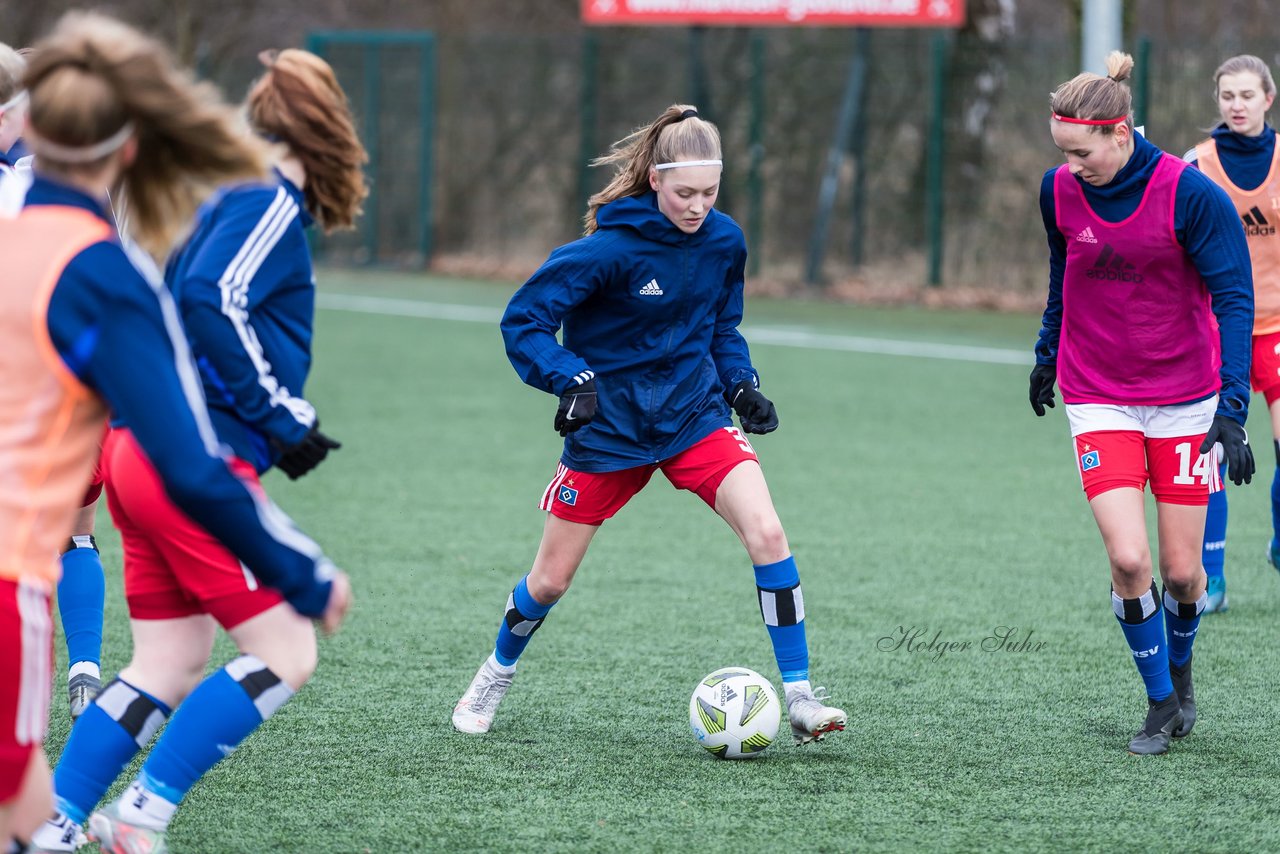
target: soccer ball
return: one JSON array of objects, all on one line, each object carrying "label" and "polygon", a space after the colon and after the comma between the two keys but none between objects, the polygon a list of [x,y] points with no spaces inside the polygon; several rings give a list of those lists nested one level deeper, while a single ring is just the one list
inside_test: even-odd
[{"label": "soccer ball", "polygon": [[776,692],[770,682],[758,673],[743,667],[728,667],[713,672],[700,681],[694,689],[689,706],[690,724],[694,735],[706,750],[721,759],[754,759],[774,741],[780,724],[781,708]]}]

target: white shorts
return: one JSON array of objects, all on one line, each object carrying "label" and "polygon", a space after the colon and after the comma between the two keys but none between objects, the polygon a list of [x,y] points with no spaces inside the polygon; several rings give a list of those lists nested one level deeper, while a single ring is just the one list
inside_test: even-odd
[{"label": "white shorts", "polygon": [[1066,404],[1065,408],[1072,437],[1095,431],[1137,431],[1149,438],[1171,438],[1204,434],[1209,430],[1218,407],[1218,395],[1195,403],[1176,405],[1134,406],[1111,404]]}]

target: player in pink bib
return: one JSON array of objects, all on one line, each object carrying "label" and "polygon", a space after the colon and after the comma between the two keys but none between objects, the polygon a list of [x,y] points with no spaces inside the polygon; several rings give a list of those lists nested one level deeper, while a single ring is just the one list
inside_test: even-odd
[{"label": "player in pink bib", "polygon": [[[1030,401],[1038,416],[1054,405],[1054,383],[1060,386],[1074,443],[1078,471],[1110,561],[1113,607],[1147,691],[1147,718],[1128,746],[1135,755],[1165,753],[1171,740],[1189,735],[1197,715],[1191,675],[1191,649],[1206,602],[1206,578],[1200,559],[1208,498],[1221,488],[1215,454],[1218,443],[1235,483],[1248,482],[1255,468],[1245,429],[1253,306],[1249,254],[1235,211],[1226,195],[1199,172],[1153,146],[1134,129],[1127,80],[1134,61],[1116,51],[1108,59],[1108,75],[1081,74],[1053,92],[1051,134],[1068,162],[1045,173],[1039,201],[1050,248],[1050,289],[1030,381]],[[1143,491],[1149,482],[1156,500],[1161,594],[1153,579]]]}]

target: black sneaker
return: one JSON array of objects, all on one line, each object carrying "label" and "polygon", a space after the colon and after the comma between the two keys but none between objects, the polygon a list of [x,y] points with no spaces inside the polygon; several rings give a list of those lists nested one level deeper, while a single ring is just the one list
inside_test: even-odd
[{"label": "black sneaker", "polygon": [[70,716],[73,722],[85,711],[99,692],[102,686],[99,678],[86,673],[81,673],[70,677],[68,685]]},{"label": "black sneaker", "polygon": [[1184,724],[1176,691],[1160,702],[1149,700],[1148,714],[1142,727],[1129,743],[1128,749],[1130,753],[1137,755],[1154,755],[1163,754],[1168,751],[1171,734]]},{"label": "black sneaker", "polygon": [[1196,708],[1192,675],[1192,662],[1190,658],[1182,668],[1170,663],[1170,673],[1176,695],[1180,704],[1183,720],[1181,725],[1171,733],[1174,738],[1184,738],[1191,732],[1196,720]]}]

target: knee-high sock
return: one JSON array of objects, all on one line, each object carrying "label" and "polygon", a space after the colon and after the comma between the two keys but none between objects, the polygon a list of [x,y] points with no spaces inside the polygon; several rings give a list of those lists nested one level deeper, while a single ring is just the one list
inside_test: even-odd
[{"label": "knee-high sock", "polygon": [[[1207,509],[1204,538],[1202,549],[1202,563],[1208,576],[1222,577],[1224,573],[1225,549],[1227,536],[1228,514],[1227,494],[1225,488],[1215,493],[1211,493]],[[1226,476],[1226,465],[1222,464],[1220,478],[1225,484]]]},{"label": "knee-high sock", "polygon": [[106,793],[116,778],[168,717],[170,709],[163,703],[117,678],[103,689],[74,725],[54,773],[54,786],[58,810],[79,824],[83,824],[89,814]]},{"label": "knee-high sock", "polygon": [[[255,656],[242,655],[205,679],[182,703],[141,769],[138,782],[144,790],[173,805],[177,805],[199,778],[233,750],[252,732],[293,696],[294,691]],[[146,809],[126,800],[122,802],[122,816],[129,820],[129,809]],[[156,821],[143,821],[155,827]]]},{"label": "knee-high sock", "polygon": [[1163,611],[1158,602],[1158,593],[1153,579],[1150,590],[1135,599],[1122,599],[1112,590],[1113,608],[1129,646],[1133,659],[1142,678],[1149,698],[1156,701],[1164,700],[1174,692],[1169,671],[1169,658],[1165,642]]},{"label": "knee-high sock", "polygon": [[67,645],[69,667],[85,661],[91,663],[95,669],[100,668],[104,611],[105,587],[102,563],[92,534],[73,537],[68,548],[61,557],[62,575],[57,587],[57,600]]},{"label": "knee-high sock", "polygon": [[1193,645],[1202,613],[1207,605],[1207,593],[1202,593],[1196,602],[1188,604],[1177,601],[1166,590],[1163,595],[1164,615],[1166,625],[1169,661],[1174,666],[1183,667],[1191,657]]},{"label": "knee-high sock", "polygon": [[1277,465],[1273,478],[1271,493],[1271,510],[1274,541],[1280,542],[1280,439],[1274,442],[1276,451]]},{"label": "knee-high sock", "polygon": [[798,571],[793,556],[772,564],[754,566],[759,603],[784,683],[808,680],[809,659],[804,619],[804,606]]},{"label": "knee-high sock", "polygon": [[536,601],[529,593],[526,574],[517,584],[508,599],[503,621],[499,628],[495,644],[495,657],[499,663],[506,667],[514,666],[529,642],[533,633],[538,629],[555,603],[543,604]]}]

